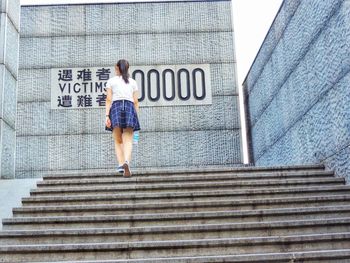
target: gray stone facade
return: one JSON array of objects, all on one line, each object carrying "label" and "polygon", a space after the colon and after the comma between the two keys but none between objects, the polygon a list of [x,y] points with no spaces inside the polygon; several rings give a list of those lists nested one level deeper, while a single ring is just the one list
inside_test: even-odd
[{"label": "gray stone facade", "polygon": [[16,98],[17,88],[18,62],[19,38],[19,17],[20,13],[19,0],[0,0],[0,178],[5,178],[7,179],[15,177],[15,159],[16,137],[16,112],[17,96]]},{"label": "gray stone facade", "polygon": [[166,1],[157,3],[106,4],[82,5],[30,6],[22,7],[17,117],[16,178],[37,177],[49,171],[112,169],[116,166],[111,134],[104,131],[104,109],[86,109],[54,110],[50,108],[50,68],[113,66],[119,58],[127,58],[132,65],[155,65],[210,64],[212,99],[212,105],[198,106],[142,107],[140,114],[141,131],[139,144],[134,147],[133,167],[181,167],[219,165],[238,165],[242,164],[241,137],[233,32],[231,17],[231,1],[199,1],[177,2]]},{"label": "gray stone facade", "polygon": [[324,163],[327,167],[334,170],[338,176],[346,177],[349,183],[350,177],[350,87],[350,61],[349,57],[350,49],[350,1],[336,0],[317,1],[285,0],[244,82],[245,96],[249,118],[251,154],[256,165],[262,165],[266,166],[275,165]]}]

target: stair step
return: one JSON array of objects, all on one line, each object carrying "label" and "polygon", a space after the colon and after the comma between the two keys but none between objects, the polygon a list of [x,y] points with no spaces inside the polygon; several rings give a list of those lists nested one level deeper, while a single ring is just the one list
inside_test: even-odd
[{"label": "stair step", "polygon": [[112,204],[90,205],[77,205],[55,206],[29,206],[12,209],[14,217],[25,216],[35,216],[58,215],[62,216],[79,215],[110,215],[114,214],[115,215],[130,212],[139,213],[174,212],[172,211],[183,212],[208,211],[233,209],[240,210],[254,209],[274,207],[276,208],[291,207],[324,206],[344,204],[343,205],[349,204],[350,199],[350,195],[335,195],[331,196],[319,196],[278,198],[256,199],[225,200],[205,201],[151,203],[125,204]]},{"label": "stair step", "polygon": [[179,201],[193,201],[198,200],[207,201],[223,197],[240,199],[253,198],[265,198],[269,197],[274,198],[302,196],[317,196],[346,194],[350,194],[350,186],[336,186],[320,187],[315,187],[278,188],[264,189],[232,190],[213,190],[209,191],[185,192],[150,193],[138,194],[134,193],[114,194],[97,194],[73,195],[41,196],[43,195],[22,198],[22,202],[23,206],[44,205],[69,205],[92,204],[117,203],[121,204],[132,203],[154,202],[155,199],[158,202],[169,202],[170,200]]},{"label": "stair step", "polygon": [[175,183],[153,184],[116,185],[97,186],[53,187],[42,187],[30,191],[31,195],[65,194],[97,193],[106,193],[115,192],[117,193],[124,192],[133,193],[131,192],[146,193],[150,191],[155,192],[184,191],[185,189],[189,191],[201,191],[204,189],[226,189],[235,190],[250,189],[260,187],[268,188],[266,187],[274,188],[283,186],[284,187],[307,186],[327,186],[344,185],[344,178],[321,178],[319,179],[284,179],[268,180],[246,181],[248,180],[234,182],[230,181],[211,182],[207,183],[203,182],[196,183],[190,182]]},{"label": "stair step", "polygon": [[124,178],[114,172],[65,173],[45,176],[43,181],[37,184],[37,189],[31,191],[31,196],[22,199],[23,207],[13,209],[13,218],[3,220],[3,231],[0,231],[0,262],[72,262],[80,263],[129,262],[278,262],[313,262],[349,262],[350,254],[350,186],[346,186],[344,178],[335,178],[333,172],[324,170],[322,165],[308,165],[304,166],[274,167],[247,167],[191,169],[185,169],[173,171],[160,170],[149,170],[141,174],[136,171],[132,178]]},{"label": "stair step", "polygon": [[141,227],[107,228],[77,229],[61,229],[0,231],[0,245],[49,244],[62,244],[83,243],[87,241],[90,243],[123,242],[132,242],[146,240],[171,240],[178,239],[182,240],[199,239],[212,239],[217,238],[277,236],[331,233],[350,232],[350,218],[334,218],[330,219],[318,219],[268,222],[235,223],[217,224],[211,224],[189,225],[165,226]]},{"label": "stair step", "polygon": [[256,221],[263,222],[269,221],[288,220],[292,217],[296,220],[309,219],[323,219],[337,217],[346,217],[350,216],[350,205],[339,206],[339,205],[333,206],[310,207],[298,208],[280,208],[272,209],[238,210],[220,211],[169,213],[137,214],[109,215],[81,216],[62,216],[40,217],[22,217],[3,219],[3,229],[37,229],[60,228],[84,228],[107,227],[127,227],[165,225],[171,225],[223,223],[256,222]]},{"label": "stair step", "polygon": [[245,174],[234,174],[228,173],[196,175],[166,176],[162,177],[156,176],[134,176],[126,180],[120,175],[108,178],[70,178],[69,180],[63,179],[53,179],[41,181],[37,183],[37,187],[55,187],[81,185],[100,185],[123,184],[141,183],[146,184],[177,182],[190,182],[203,181],[207,182],[220,181],[227,181],[250,180],[283,179],[283,178],[290,179],[295,179],[299,178],[303,179],[334,178],[334,173],[330,171],[313,171],[311,172],[288,172],[276,173],[254,174],[249,173]]},{"label": "stair step", "polygon": [[328,250],[331,242],[332,249],[348,249],[350,246],[350,232],[340,233],[316,234],[278,237],[280,236],[241,238],[231,238],[211,239],[189,240],[153,241],[133,242],[99,243],[69,244],[27,245],[0,246],[0,256],[3,262],[25,261],[62,260],[98,260],[130,258],[132,259],[141,258],[173,257],[180,256],[194,256],[199,254],[203,256],[209,256],[231,254],[275,253],[299,251],[303,248],[307,247],[306,251],[321,250]]},{"label": "stair step", "polygon": [[[156,176],[163,177],[167,176],[190,175],[205,175],[209,173],[221,174],[222,173],[247,174],[256,173],[254,174],[263,173],[263,174],[270,173],[299,172],[313,172],[324,171],[325,168],[324,165],[314,164],[316,165],[311,164],[309,165],[287,166],[259,167],[254,166],[236,167],[213,167],[215,168],[207,167],[195,168],[177,169],[171,169],[170,167],[162,169],[154,169],[146,170],[148,169],[136,170],[132,173],[135,175],[150,176]],[[84,171],[83,172],[56,173],[43,176],[44,180],[70,179],[79,178],[85,178],[116,177],[116,171],[96,171],[88,172]]]},{"label": "stair step", "polygon": [[[275,253],[253,254],[231,255],[200,256],[192,257],[157,258],[147,259],[127,259],[115,260],[71,261],[68,263],[151,263],[149,262],[156,263],[204,263],[202,262],[211,263],[223,262],[240,263],[273,263],[280,262],[297,263],[295,262],[314,263],[324,262],[333,263],[348,263],[350,256],[350,249],[343,249],[339,250],[332,250],[310,251],[296,251],[284,253]],[[67,263],[68,261],[57,261],[51,263]],[[30,263],[40,263],[38,262],[27,262]]]}]

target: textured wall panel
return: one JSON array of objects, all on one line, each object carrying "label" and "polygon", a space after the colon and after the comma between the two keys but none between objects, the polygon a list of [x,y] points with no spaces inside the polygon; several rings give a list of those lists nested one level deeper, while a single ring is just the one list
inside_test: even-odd
[{"label": "textured wall panel", "polygon": [[211,31],[232,31],[230,16],[230,1],[222,1],[214,4],[209,2],[185,3],[154,3],[122,4],[98,5],[87,5],[43,7],[26,7],[22,9],[22,14],[21,35],[30,37],[35,36],[43,36],[99,34],[114,34],[147,33],[184,32]]},{"label": "textured wall panel", "polygon": [[[140,133],[140,140],[138,145],[134,147],[134,153],[132,162],[132,166],[137,167],[196,166],[200,166],[220,164],[241,164],[240,139],[239,131],[229,130],[219,130],[217,131],[203,131]],[[108,134],[83,134],[81,135],[18,137],[17,147],[21,149],[18,154],[16,166],[19,176],[26,177],[35,176],[35,171],[87,169],[113,169],[116,165],[112,137]],[[36,157],[30,156],[32,149],[28,150],[28,146],[33,147],[38,153]],[[26,147],[22,147],[27,140]],[[29,171],[27,167],[32,167]]]},{"label": "textured wall panel", "polygon": [[1,50],[0,55],[0,64],[5,64],[5,54],[6,38],[6,22],[8,19],[6,13],[0,13],[0,49]]},{"label": "textured wall panel", "polygon": [[10,179],[15,177],[15,160],[16,138],[15,124],[16,118],[16,94],[18,63],[18,49],[19,37],[18,33],[19,23],[19,0],[1,0],[0,5],[0,87],[0,178]]},{"label": "textured wall panel", "polygon": [[[51,48],[51,43],[46,40],[48,39],[44,38],[21,38],[20,42],[19,63],[19,69],[24,68],[31,68],[30,65],[23,65],[24,61],[34,61],[39,59],[49,61],[49,57],[45,57],[41,58],[43,50],[46,56],[50,56]],[[39,66],[39,64],[43,62],[41,60],[38,64],[38,68],[44,68]],[[25,51],[25,55],[23,54]]]},{"label": "textured wall panel", "polygon": [[[49,102],[51,98],[50,93],[50,69],[22,69],[19,73],[19,77],[18,88],[20,91],[18,94],[18,102]],[[235,79],[231,76],[236,76],[235,67],[234,63],[225,63],[221,64],[210,64],[211,85],[212,89],[212,95],[215,96],[234,95],[238,95],[238,93]],[[104,65],[94,65],[97,66],[106,66]]]},{"label": "textured wall panel", "polygon": [[212,94],[213,96],[222,95],[237,95],[238,97],[238,92],[237,81],[235,76],[237,76],[237,72],[235,70],[235,64],[233,63],[223,63],[221,64],[212,64],[210,65],[211,71],[211,78],[212,82],[211,84],[212,90]]},{"label": "textured wall panel", "polygon": [[[301,58],[298,52],[282,53],[277,46],[269,61],[266,65],[249,97],[249,109],[251,113],[250,119],[256,120],[251,127],[252,141],[254,156],[257,165],[271,165],[313,163],[324,163],[327,167],[335,170],[339,176],[345,177],[349,180],[348,175],[350,159],[347,153],[350,143],[350,91],[349,87],[350,77],[350,60],[348,55],[350,51],[350,1],[326,1],[322,2],[310,1],[304,2],[295,13],[296,18],[292,18],[289,26],[294,28],[301,27],[312,17],[325,19],[324,26],[315,31],[311,29],[290,35],[290,43],[285,38],[283,42],[286,48],[291,49],[291,42],[300,47],[305,46],[305,38],[313,39]],[[279,74],[285,74],[286,69],[288,76],[277,91],[270,91],[277,87]],[[278,71],[273,78],[266,72],[271,72],[274,68]],[[292,25],[294,20],[301,21],[296,25]],[[325,5],[329,5],[330,9],[325,9]],[[309,32],[309,36],[305,37],[305,32]],[[332,13],[325,15],[332,9]],[[264,107],[266,101],[270,102]]]},{"label": "textured wall panel", "polygon": [[51,92],[50,85],[50,69],[30,69],[26,70],[19,70],[18,89],[19,91],[17,95],[19,103],[24,102],[41,102],[46,101],[46,102],[50,101]]},{"label": "textured wall panel", "polygon": [[[25,137],[17,136],[16,147],[16,178],[17,176],[17,171],[28,171],[30,176],[30,171],[37,170],[45,171],[49,170],[49,136],[29,136]],[[56,158],[59,156],[55,154]]]},{"label": "textured wall panel", "polygon": [[5,62],[8,68],[15,77],[16,78],[17,78],[18,70],[18,62],[19,42],[19,34],[17,30],[10,20],[7,21],[6,32],[6,42],[5,51],[6,49],[5,56]]},{"label": "textured wall panel", "polygon": [[[39,103],[35,102],[33,103],[19,103],[17,107],[18,112],[17,117],[17,136],[30,135],[37,135],[35,136],[50,134],[55,134],[59,131],[52,130],[53,125],[51,117],[51,112],[49,103],[45,102]],[[76,127],[76,125],[72,126],[76,119],[73,116],[68,120],[63,112],[59,112],[60,116],[60,119],[64,121],[66,125],[72,127]],[[75,132],[72,128],[70,132]]]},{"label": "textured wall panel", "polygon": [[233,48],[233,32],[212,32],[210,33],[147,34],[115,35],[82,36],[66,37],[60,37],[22,38],[20,45],[21,50],[20,55],[20,69],[29,68],[74,67],[104,65],[114,65],[119,58],[124,57],[128,59],[133,65],[159,65],[164,64],[168,65],[185,64],[218,63],[216,62],[229,63],[234,61]]},{"label": "textured wall panel", "polygon": [[1,0],[0,3],[0,13],[6,13],[9,18],[10,18],[12,22],[15,26],[18,32],[19,26],[20,7],[20,0]]},{"label": "textured wall panel", "polygon": [[3,86],[4,81],[6,68],[4,64],[0,64],[0,95],[0,117],[1,119],[4,113],[4,110],[2,106],[3,102],[4,90],[4,84]]},{"label": "textured wall panel", "polygon": [[[345,83],[350,80],[350,74],[346,79],[337,85],[336,89],[331,91],[309,112],[286,133],[258,159],[257,164],[262,165],[313,163],[325,162],[326,166],[328,159],[335,155],[340,155],[343,148],[350,146],[350,118],[349,116],[350,108],[349,104],[345,100],[337,102],[338,96],[343,96],[349,101],[350,97],[350,93]],[[340,170],[345,170],[349,167],[336,167]],[[348,176],[346,173],[341,176]],[[344,158],[349,158],[349,156],[344,156]]]},{"label": "textured wall panel", "polygon": [[[308,111],[311,106],[315,103],[330,89],[334,88],[334,86],[350,69],[349,57],[350,49],[350,45],[343,45],[349,41],[347,37],[344,33],[347,29],[347,25],[344,20],[345,14],[338,12],[331,20],[328,25],[319,36],[318,41],[311,46],[308,52],[295,70],[291,74],[288,79],[276,95],[270,105],[255,123],[253,119],[253,124],[256,136],[253,136],[253,142],[260,151],[255,153],[258,156],[277,139],[299,119]],[[262,126],[269,132],[270,136],[269,140],[259,132]],[[333,39],[339,40],[333,43]]]},{"label": "textured wall panel", "polygon": [[9,126],[8,125],[8,124],[1,119],[0,120],[0,135],[1,133],[0,142],[0,165],[1,163],[0,170],[0,174],[2,179],[13,179],[15,176],[15,151],[14,151],[16,144],[16,139],[15,130]]},{"label": "textured wall panel", "polygon": [[[269,61],[268,61],[255,85],[256,87],[252,87],[250,92],[251,104],[255,106],[251,108],[252,124],[257,120],[279,90],[289,76],[312,47],[310,47],[315,38],[319,37],[320,30],[326,34],[324,30],[326,25],[329,21],[330,16],[338,9],[340,1],[303,1],[300,5],[285,31],[283,37],[283,41],[279,41]],[[322,43],[323,49],[327,44],[322,40],[316,40]],[[313,12],[309,12],[311,14],[305,15],[309,10],[316,10]],[[270,79],[273,74],[272,81]]]},{"label": "textured wall panel", "polygon": [[[280,164],[286,163],[299,163],[307,160],[307,162],[323,162],[330,156],[336,154],[345,146],[350,144],[350,103],[350,91],[347,84],[350,80],[350,73],[345,77],[332,89],[306,114],[296,122],[292,129],[288,130],[282,137],[271,146],[266,148],[261,154],[256,163],[261,165],[266,163],[272,165],[276,162]],[[267,129],[265,132],[269,134]]]},{"label": "textured wall panel", "polygon": [[[16,115],[16,110],[17,106],[16,99],[16,80],[12,75],[7,69],[7,68],[2,65],[0,71],[1,71],[0,76],[0,80],[3,81],[3,85],[0,90],[1,95],[0,96],[1,111],[0,112],[0,118],[4,120],[12,129],[15,129]],[[3,78],[1,78],[2,74]]]},{"label": "textured wall panel", "polygon": [[[240,129],[240,123],[239,116],[236,111],[238,107],[238,98],[235,96],[221,96],[213,98],[213,105],[203,106],[155,107],[142,107],[139,115],[142,131],[173,131],[196,130]],[[69,110],[63,111],[50,109],[50,103],[46,102],[40,103],[19,103],[17,119],[18,136],[33,135],[79,134],[84,133],[94,134],[95,133],[104,133],[105,109],[99,109]]]}]

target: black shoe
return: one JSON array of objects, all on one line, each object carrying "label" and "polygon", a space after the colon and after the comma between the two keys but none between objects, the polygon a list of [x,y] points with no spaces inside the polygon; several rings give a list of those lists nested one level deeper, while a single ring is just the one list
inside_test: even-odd
[{"label": "black shoe", "polygon": [[124,172],[124,170],[123,165],[117,167],[117,172],[123,174]]}]

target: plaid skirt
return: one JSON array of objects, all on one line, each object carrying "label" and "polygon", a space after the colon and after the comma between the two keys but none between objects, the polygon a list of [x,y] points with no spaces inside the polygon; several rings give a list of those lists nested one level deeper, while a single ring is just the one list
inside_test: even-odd
[{"label": "plaid skirt", "polygon": [[133,131],[137,131],[140,130],[140,126],[136,110],[135,111],[134,103],[130,101],[126,100],[118,100],[113,102],[110,111],[111,128],[117,127],[124,128],[133,128]]}]

